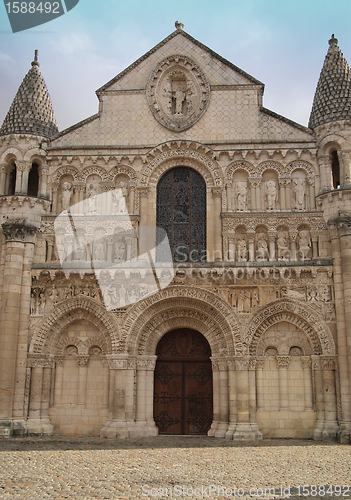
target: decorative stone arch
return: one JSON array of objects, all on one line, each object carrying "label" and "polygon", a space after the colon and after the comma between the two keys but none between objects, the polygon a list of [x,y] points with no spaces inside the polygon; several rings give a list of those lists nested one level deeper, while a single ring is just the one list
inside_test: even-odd
[{"label": "decorative stone arch", "polygon": [[149,160],[147,165],[143,167],[140,177],[140,187],[152,186],[156,186],[159,180],[166,171],[172,168],[182,166],[192,168],[202,175],[206,183],[207,187],[224,187],[224,177],[220,166],[214,157],[213,151],[197,143],[189,141],[178,142],[165,143],[151,151],[148,155]]},{"label": "decorative stone arch", "polygon": [[52,183],[59,182],[61,178],[65,175],[69,175],[73,176],[74,181],[78,181],[79,179],[79,169],[73,166],[62,166],[57,169],[53,174],[52,179],[51,178]]},{"label": "decorative stone arch", "polygon": [[102,333],[101,335],[90,338],[83,342],[83,341],[77,338],[73,337],[69,337],[66,335],[60,335],[57,344],[53,347],[54,351],[53,354],[58,355],[64,355],[64,352],[67,346],[74,345],[77,349],[77,353],[80,355],[85,355],[89,354],[89,351],[92,346],[97,346],[101,348],[102,354],[111,354],[111,346]]},{"label": "decorative stone arch", "polygon": [[295,325],[307,335],[313,347],[313,355],[335,355],[335,345],[333,337],[325,322],[311,309],[307,306],[297,301],[284,298],[266,304],[257,310],[253,316],[248,329],[244,336],[243,346],[246,354],[257,355],[257,345],[264,332],[273,325],[282,322],[287,322]]},{"label": "decorative stone arch", "polygon": [[125,165],[118,165],[120,166],[115,166],[111,168],[106,177],[106,180],[113,182],[116,176],[120,174],[123,174],[128,176],[130,180],[131,181],[136,182],[137,180],[137,176],[135,171],[132,167]]},{"label": "decorative stone arch", "polygon": [[249,176],[253,177],[257,174],[255,167],[250,163],[246,161],[236,161],[232,163],[230,163],[226,169],[225,175],[227,182],[232,183],[233,181],[233,177],[234,173],[238,170],[243,170],[247,172]]},{"label": "decorative stone arch", "polygon": [[115,353],[118,351],[119,339],[119,328],[111,315],[107,313],[105,308],[89,297],[78,296],[66,300],[58,304],[49,314],[45,316],[35,330],[29,349],[29,353],[42,354],[47,354],[52,353],[55,349],[63,330],[74,321],[82,319],[88,320],[98,328],[101,334],[105,339],[107,353]]},{"label": "decorative stone arch", "polygon": [[44,163],[47,153],[42,150],[43,149],[36,148],[32,148],[27,151],[22,159],[26,162],[35,162],[40,163],[41,166]]},{"label": "decorative stone arch", "polygon": [[[23,154],[21,150],[19,148],[11,147],[12,148],[7,148],[3,153],[0,158],[0,163],[7,163],[12,160],[17,161],[23,161]],[[11,157],[11,159],[8,158]]]},{"label": "decorative stone arch", "polygon": [[94,166],[85,167],[82,172],[80,176],[80,180],[84,182],[86,182],[88,177],[91,175],[97,175],[101,177],[101,181],[105,181],[108,180],[107,177],[107,173],[105,168],[98,166],[94,165]]},{"label": "decorative stone arch", "polygon": [[256,172],[256,175],[260,177],[264,174],[264,172],[268,170],[272,170],[276,172],[278,177],[278,178],[285,175],[286,170],[284,166],[278,162],[274,161],[265,161],[258,165]]},{"label": "decorative stone arch", "polygon": [[300,338],[298,339],[294,338],[290,338],[284,341],[284,345],[285,349],[284,350],[279,346],[274,343],[272,343],[271,339],[266,339],[258,342],[257,355],[260,356],[264,356],[266,348],[272,347],[277,350],[277,355],[289,355],[291,347],[297,346],[301,348],[305,356],[314,354],[314,353],[307,339],[308,338]]},{"label": "decorative stone arch", "polygon": [[294,160],[287,165],[286,169],[288,174],[290,175],[296,170],[304,170],[308,179],[312,179],[316,176],[316,172],[314,167],[313,166],[313,165],[308,162],[299,160]]},{"label": "decorative stone arch", "polygon": [[170,287],[136,304],[128,314],[122,332],[122,338],[123,346],[126,352],[136,354],[154,354],[158,342],[163,335],[173,329],[184,327],[197,330],[204,335],[210,344],[213,355],[240,355],[242,351],[241,337],[237,319],[231,307],[212,292],[202,289],[198,289],[191,287],[184,288],[176,287]]},{"label": "decorative stone arch", "polygon": [[343,144],[348,141],[341,135],[337,134],[333,133],[335,134],[328,135],[321,140],[319,144],[319,148],[320,154],[324,155],[329,154],[330,150],[330,149],[334,148],[338,149],[342,149]]}]

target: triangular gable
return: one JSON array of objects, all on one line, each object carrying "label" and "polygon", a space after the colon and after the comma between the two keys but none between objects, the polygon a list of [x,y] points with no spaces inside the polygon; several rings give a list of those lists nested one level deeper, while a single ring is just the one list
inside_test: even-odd
[{"label": "triangular gable", "polygon": [[182,30],[177,29],[145,54],[103,86],[99,88],[95,93],[99,94],[107,91],[120,90],[143,89],[146,85],[151,70],[164,58],[178,53],[185,54],[200,64],[211,85],[258,85],[264,87],[264,84],[236,66]]}]

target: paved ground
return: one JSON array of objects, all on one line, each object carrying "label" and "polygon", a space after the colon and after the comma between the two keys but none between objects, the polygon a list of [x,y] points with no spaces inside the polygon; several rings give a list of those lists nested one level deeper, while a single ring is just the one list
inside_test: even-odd
[{"label": "paved ground", "polygon": [[156,438],[119,442],[96,438],[56,437],[46,438],[0,439],[0,499],[40,500],[45,499],[124,499],[199,498],[256,500],[278,498],[288,499],[309,498],[320,499],[351,498],[348,488],[351,483],[351,446],[332,443],[320,443],[292,440],[266,440],[260,443],[242,443],[202,437],[174,437],[160,436]]}]

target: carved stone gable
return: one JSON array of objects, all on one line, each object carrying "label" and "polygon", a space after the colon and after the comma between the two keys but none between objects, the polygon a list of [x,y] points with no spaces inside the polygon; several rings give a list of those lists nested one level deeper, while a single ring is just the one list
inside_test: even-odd
[{"label": "carved stone gable", "polygon": [[192,126],[202,115],[205,111],[208,105],[210,96],[210,89],[208,81],[199,66],[188,57],[179,55],[173,55],[160,62],[152,73],[147,84],[147,98],[152,112],[157,120],[168,129],[176,131],[182,131]]}]

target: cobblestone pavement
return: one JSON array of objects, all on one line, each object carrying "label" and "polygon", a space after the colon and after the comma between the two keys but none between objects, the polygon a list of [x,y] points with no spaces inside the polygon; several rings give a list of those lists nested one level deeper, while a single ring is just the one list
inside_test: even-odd
[{"label": "cobblestone pavement", "polygon": [[[265,440],[258,443],[236,442],[203,437],[174,437],[161,436],[151,439],[140,439],[128,441],[116,441],[97,438],[56,437],[0,439],[0,499],[40,500],[45,499],[130,499],[141,500],[148,497],[157,500],[163,498],[209,498],[220,500],[228,498],[262,500],[268,500],[273,498],[294,499],[312,498],[317,499],[351,498],[351,494],[345,485],[351,485],[351,446],[332,443],[317,443],[310,441],[286,440]],[[303,484],[309,486],[303,490]],[[310,485],[317,485],[317,490]]]}]

